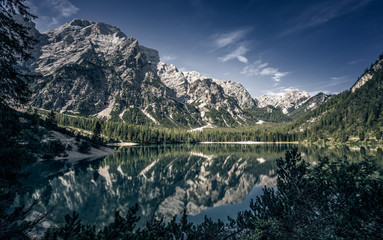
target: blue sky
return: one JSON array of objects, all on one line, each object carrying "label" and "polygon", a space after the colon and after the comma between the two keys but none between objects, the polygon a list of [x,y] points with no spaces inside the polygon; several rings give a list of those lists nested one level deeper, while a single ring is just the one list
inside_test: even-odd
[{"label": "blue sky", "polygon": [[182,71],[197,71],[214,78],[240,82],[254,98],[264,94],[274,95],[291,88],[305,90],[312,94],[317,92],[336,93],[349,89],[366,68],[377,59],[383,51],[383,1],[379,0],[258,0],[208,0],[133,0],[28,0],[31,11],[38,16],[36,23],[38,29],[42,32],[61,25],[75,18],[102,22],[117,26],[128,36],[135,36],[142,45],[159,50],[162,61],[173,64]]}]

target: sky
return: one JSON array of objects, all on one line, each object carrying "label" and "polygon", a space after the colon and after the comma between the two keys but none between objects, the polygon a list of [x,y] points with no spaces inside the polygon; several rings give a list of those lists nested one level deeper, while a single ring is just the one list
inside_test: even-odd
[{"label": "sky", "polygon": [[383,53],[383,0],[377,0],[242,0],[76,0],[27,0],[30,11],[39,17],[35,20],[37,29],[42,32],[62,25],[76,18],[102,22],[119,27],[126,35],[135,37],[141,45],[159,50],[161,61],[174,65],[181,71],[196,71],[213,78],[240,82],[254,98],[263,95],[275,96],[289,89],[305,90],[313,95],[319,92],[334,94],[349,89],[369,66],[377,60],[379,55]]}]

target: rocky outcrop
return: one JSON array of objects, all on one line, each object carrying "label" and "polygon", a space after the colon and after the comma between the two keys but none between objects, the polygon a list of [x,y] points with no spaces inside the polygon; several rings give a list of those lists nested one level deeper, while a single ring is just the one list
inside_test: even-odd
[{"label": "rocky outcrop", "polygon": [[258,106],[261,107],[265,107],[269,105],[281,108],[284,114],[287,114],[297,108],[310,98],[310,96],[306,91],[302,91],[302,92],[297,89],[292,89],[294,90],[288,90],[282,94],[274,97],[264,95],[259,98],[258,101]]},{"label": "rocky outcrop", "polygon": [[[175,66],[160,62],[158,51],[140,45],[135,38],[126,36],[119,28],[107,24],[76,19],[67,24],[39,35],[40,42],[33,53],[35,60],[28,63],[28,67],[42,76],[34,85],[35,94],[32,99],[32,105],[46,109],[51,109],[88,115],[95,115],[112,119],[138,123],[151,123],[165,125],[198,127],[210,123],[219,124],[219,122],[243,123],[249,118],[243,113],[244,109],[255,107],[255,102],[243,86],[238,83],[227,81],[222,81],[203,76],[196,72],[185,73],[179,72]],[[206,114],[214,109],[214,114]]]},{"label": "rocky outcrop", "polygon": [[319,106],[326,102],[326,101],[332,96],[324,93],[319,93],[312,97],[311,97],[308,99],[296,109],[289,113],[288,116],[292,118],[292,119],[296,119],[302,116],[306,113],[311,111],[315,109]]},{"label": "rocky outcrop", "polygon": [[375,64],[373,64],[371,68],[363,74],[351,88],[351,92],[354,93],[356,90],[357,89],[363,86],[367,81],[371,80],[375,72],[376,72],[383,67],[383,59],[379,59]]},{"label": "rocky outcrop", "polygon": [[319,93],[312,97],[305,91],[300,91],[297,89],[292,89],[294,90],[289,90],[282,94],[274,97],[264,95],[257,99],[259,108],[263,108],[268,106],[272,106],[276,108],[280,108],[284,114],[288,115],[291,119],[295,119],[300,117],[305,113],[313,110],[317,107],[324,103],[331,96],[323,93]]}]

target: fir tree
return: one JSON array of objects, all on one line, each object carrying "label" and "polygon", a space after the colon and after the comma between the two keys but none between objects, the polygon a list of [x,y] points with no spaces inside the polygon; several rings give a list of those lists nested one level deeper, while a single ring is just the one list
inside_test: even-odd
[{"label": "fir tree", "polygon": [[23,62],[31,58],[30,51],[36,42],[36,41],[29,33],[29,28],[25,26],[20,22],[15,20],[16,18],[27,23],[29,23],[36,17],[28,12],[28,7],[24,5],[24,0],[1,0],[0,3],[0,65],[0,104],[4,104],[9,106],[13,106],[26,103],[30,95],[30,91],[28,85],[28,81],[34,76],[22,72],[17,66],[18,62]]},{"label": "fir tree", "polygon": [[51,110],[48,114],[46,121],[46,127],[49,129],[54,129],[57,125],[56,115],[55,114],[53,110]]},{"label": "fir tree", "polygon": [[100,143],[101,138],[101,134],[102,128],[101,123],[98,121],[97,121],[93,130],[92,138],[92,142],[97,144]]}]

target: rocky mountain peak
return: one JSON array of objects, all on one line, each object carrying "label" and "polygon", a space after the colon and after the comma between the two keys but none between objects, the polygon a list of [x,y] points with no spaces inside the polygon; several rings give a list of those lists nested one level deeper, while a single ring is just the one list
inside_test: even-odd
[{"label": "rocky mountain peak", "polygon": [[197,72],[180,72],[175,66],[160,62],[159,54],[157,50],[140,45],[137,39],[125,35],[116,27],[107,24],[78,19],[74,20],[64,25],[41,34],[41,40],[35,51],[35,59],[30,65],[30,69],[41,74],[42,78],[38,80],[35,86],[36,93],[33,98],[32,104],[37,107],[97,116],[140,124],[150,123],[177,126],[202,126],[210,123],[220,125],[230,126],[234,124],[241,124],[252,117],[245,116],[243,110],[256,106],[254,101],[242,85],[229,81],[223,81],[207,77]]},{"label": "rocky mountain peak", "polygon": [[[234,98],[237,102],[238,106],[243,109],[251,108],[257,106],[254,100],[245,88],[240,84],[235,82],[229,81],[220,80],[208,77],[200,73],[195,71],[185,72],[180,72],[172,65],[162,63],[158,65],[159,74],[167,86],[174,89],[177,93],[177,95],[188,95],[191,91],[187,92],[188,85],[193,86],[199,86],[204,88],[215,89],[218,93],[222,90],[226,97],[230,97]],[[188,96],[183,99],[196,99],[196,96]],[[171,78],[168,76],[172,76]]]},{"label": "rocky mountain peak", "polygon": [[269,96],[265,95],[261,96],[258,100],[258,106],[261,107],[265,107],[269,105],[281,108],[284,114],[285,113],[286,114],[297,108],[310,98],[310,96],[308,92],[304,91],[300,91],[297,89],[289,89],[283,93],[276,96]]}]

